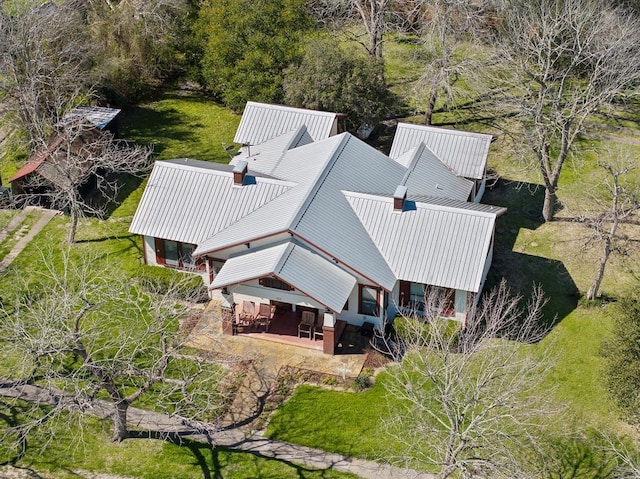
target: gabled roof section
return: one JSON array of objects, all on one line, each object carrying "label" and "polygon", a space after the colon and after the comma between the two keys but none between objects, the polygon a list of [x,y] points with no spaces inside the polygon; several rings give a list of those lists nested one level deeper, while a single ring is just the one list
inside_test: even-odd
[{"label": "gabled roof section", "polygon": [[360,222],[342,194],[341,190],[372,191],[393,193],[402,180],[406,172],[405,168],[370,146],[347,133],[340,147],[334,152],[332,160],[317,183],[314,194],[310,194],[291,225],[292,231],[308,242],[325,251],[367,278],[388,290],[393,288],[396,278],[379,251],[371,237]]},{"label": "gabled roof section", "polygon": [[262,176],[248,175],[243,186],[234,185],[231,166],[186,159],[178,160],[156,162],[129,230],[133,233],[189,243],[196,244],[233,224],[268,203],[289,191],[296,184]]},{"label": "gabled roof section", "polygon": [[338,114],[334,113],[302,109],[278,105],[273,105],[248,101],[234,138],[234,142],[244,144],[256,145],[305,125],[313,141],[323,140],[330,136]]},{"label": "gabled roof section", "polygon": [[496,212],[478,211],[476,207],[463,208],[464,202],[455,207],[420,202],[408,201],[402,212],[394,212],[393,199],[379,196],[348,192],[344,192],[344,196],[386,260],[398,279],[473,292],[479,291],[494,229],[495,219],[504,209],[496,208]]},{"label": "gabled roof section", "polygon": [[335,136],[323,141],[313,143],[287,151],[272,173],[273,176],[295,182],[296,186],[272,201],[231,225],[227,228],[208,238],[200,243],[194,254],[199,255],[217,251],[228,247],[289,230],[297,213],[311,194],[326,169],[345,140],[345,134]]},{"label": "gabled roof section", "polygon": [[468,199],[473,188],[473,182],[457,175],[440,160],[424,143],[406,153],[412,157],[407,167],[408,169],[402,183],[406,186],[411,194],[436,197],[444,197],[464,201]]},{"label": "gabled roof section", "polygon": [[240,150],[240,154],[234,157],[230,164],[234,164],[241,160],[247,161],[250,170],[271,175],[273,171],[284,156],[286,152],[292,149],[312,143],[313,141],[305,126],[302,125],[297,128],[275,138],[249,148],[244,147]]},{"label": "gabled roof section", "polygon": [[227,260],[212,283],[211,288],[215,289],[267,276],[274,275],[310,297],[336,312],[340,312],[357,282],[355,278],[329,261],[296,243],[290,241],[278,245],[255,251],[240,254]]},{"label": "gabled roof section", "polygon": [[404,153],[416,147],[423,142],[448,166],[459,175],[467,178],[482,179],[485,173],[488,153],[492,135],[481,134],[413,124],[399,123],[398,124],[389,156],[396,161],[401,161]]},{"label": "gabled roof section", "polygon": [[101,130],[114,120],[121,111],[120,109],[116,109],[103,107],[87,106],[78,106],[69,111],[62,119],[59,123],[60,126],[65,126],[76,121],[87,121],[97,128]]},{"label": "gabled roof section", "polygon": [[273,176],[295,181],[295,187],[223,230],[200,243],[194,254],[199,255],[219,251],[229,247],[288,231],[307,243],[330,255],[371,281],[388,290],[393,288],[396,277],[369,234],[363,226],[341,192],[342,189],[388,192],[392,194],[405,175],[407,169],[348,133],[345,133],[288,151],[272,172]]}]

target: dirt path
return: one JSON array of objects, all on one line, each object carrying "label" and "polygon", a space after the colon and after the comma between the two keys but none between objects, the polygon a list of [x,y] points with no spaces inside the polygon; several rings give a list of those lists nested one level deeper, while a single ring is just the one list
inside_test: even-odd
[{"label": "dirt path", "polygon": [[[238,451],[248,452],[264,457],[287,462],[293,462],[319,469],[327,469],[352,473],[366,479],[435,479],[434,475],[422,473],[416,471],[328,452],[320,450],[269,439],[257,434],[245,435],[241,430],[221,430],[214,433],[213,438],[214,444]],[[182,418],[149,411],[133,407],[129,409],[128,422],[129,427],[155,432],[161,435],[172,434],[198,442],[208,443],[207,438]],[[15,384],[5,380],[0,383],[0,395],[45,404],[58,404],[70,410],[78,410],[71,395],[58,390],[48,390],[32,385]],[[107,401],[95,400],[91,407],[83,412],[105,419],[111,418],[112,406]]]}]

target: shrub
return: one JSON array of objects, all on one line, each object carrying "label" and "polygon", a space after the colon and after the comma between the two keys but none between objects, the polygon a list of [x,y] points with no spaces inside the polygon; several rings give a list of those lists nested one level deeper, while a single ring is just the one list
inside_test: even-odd
[{"label": "shrub", "polygon": [[364,390],[369,388],[372,385],[370,377],[365,375],[359,375],[354,379],[353,384],[353,388],[358,392],[364,391]]},{"label": "shrub", "polygon": [[338,45],[320,41],[314,41],[308,45],[301,64],[289,67],[285,72],[284,86],[285,94],[285,103],[293,106],[311,109],[340,112],[347,115],[347,128],[353,132],[363,125],[375,126],[385,114],[392,101],[392,96],[384,83],[383,64],[371,59],[358,57],[341,51]]}]

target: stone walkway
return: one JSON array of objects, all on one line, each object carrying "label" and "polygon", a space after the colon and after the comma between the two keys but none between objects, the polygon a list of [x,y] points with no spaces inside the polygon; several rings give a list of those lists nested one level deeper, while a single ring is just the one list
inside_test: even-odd
[{"label": "stone walkway", "polygon": [[[330,469],[342,472],[348,472],[367,479],[435,479],[434,475],[342,455],[283,442],[271,440],[257,434],[245,435],[241,430],[223,430],[212,433],[213,444],[234,450],[248,452],[261,456],[287,462],[293,462],[319,469]],[[134,428],[164,434],[169,434],[207,444],[209,443],[206,436],[198,432],[198,425],[188,425],[186,419],[131,407],[128,413],[128,426]],[[71,396],[58,390],[49,390],[31,385],[16,384],[0,380],[0,395],[51,405],[56,404],[70,410],[78,409]],[[96,400],[83,412],[105,419],[110,419],[112,411],[112,405],[106,401]]]},{"label": "stone walkway", "polygon": [[11,263],[29,243],[51,220],[55,216],[60,213],[57,211],[37,207],[29,206],[14,217],[4,232],[4,237],[0,237],[0,241],[3,241],[9,233],[22,223],[27,214],[34,211],[40,211],[41,215],[35,224],[31,227],[26,235],[19,239],[10,252],[0,262],[0,271],[6,269]]}]

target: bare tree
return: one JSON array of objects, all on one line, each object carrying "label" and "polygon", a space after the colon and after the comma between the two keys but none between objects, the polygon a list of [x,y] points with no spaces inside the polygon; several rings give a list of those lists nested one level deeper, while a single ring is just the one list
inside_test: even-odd
[{"label": "bare tree", "polygon": [[[63,210],[68,210],[71,220],[68,242],[74,243],[79,218],[85,214],[100,216],[104,214],[107,202],[116,199],[122,180],[116,174],[140,174],[148,170],[150,163],[151,149],[133,143],[115,139],[110,132],[99,130],[84,120],[61,126],[59,133],[50,140],[48,145],[40,149],[35,156],[42,160],[40,165],[21,188],[25,192],[16,199],[29,201],[31,196],[30,191],[38,191],[38,196],[44,196],[53,207]],[[87,185],[94,186],[93,191],[98,192],[98,197],[92,197],[84,190]]]},{"label": "bare tree", "polygon": [[[178,322],[189,310],[188,291],[182,283],[176,282],[168,286],[147,282],[144,288],[132,284],[113,268],[105,267],[104,258],[88,257],[75,258],[66,250],[60,259],[50,252],[42,252],[38,270],[25,272],[31,281],[19,281],[9,297],[5,297],[0,313],[3,344],[3,361],[11,361],[11,380],[40,386],[50,391],[63,390],[47,405],[52,406],[47,419],[69,409],[83,413],[96,405],[96,399],[106,399],[112,404],[113,440],[120,441],[128,437],[127,414],[130,406],[143,398],[155,404],[155,409],[182,418],[189,425],[198,424],[202,433],[211,433],[214,426],[210,424],[221,414],[225,399],[217,386],[223,370],[186,356],[184,350],[185,335],[179,331]],[[43,416],[32,424],[21,424],[25,429],[42,424]]]},{"label": "bare tree", "polygon": [[313,14],[316,19],[326,24],[343,26],[347,20],[359,19],[366,33],[366,41],[360,40],[358,35],[350,35],[354,39],[365,48],[369,56],[381,61],[383,57],[382,51],[383,37],[387,29],[387,20],[392,8],[398,0],[315,0],[309,4]]},{"label": "bare tree", "polygon": [[400,346],[395,349],[403,352],[402,362],[390,370],[388,393],[398,401],[392,402],[396,407],[386,425],[388,432],[403,445],[403,460],[415,466],[429,464],[440,468],[439,477],[523,477],[523,457],[534,448],[542,417],[553,412],[548,390],[541,390],[541,385],[551,365],[548,354],[541,350],[533,354],[530,343],[538,341],[548,331],[541,322],[541,309],[544,303],[542,291],[536,287],[526,307],[520,307],[520,298],[512,297],[504,282],[483,299],[464,326],[438,316],[437,300],[426,298],[426,316],[404,318],[399,328]]},{"label": "bare tree", "polygon": [[32,149],[44,144],[58,121],[67,110],[91,95],[89,44],[84,16],[86,9],[81,0],[70,0],[63,2],[44,2],[33,0],[24,1],[10,0],[0,4],[0,93],[4,94],[11,114],[6,116],[26,133]]},{"label": "bare tree", "polygon": [[448,105],[454,102],[455,84],[459,78],[474,71],[480,64],[480,55],[472,49],[478,38],[476,34],[485,13],[480,3],[463,0],[430,0],[425,2],[418,29],[420,40],[420,56],[424,59],[425,67],[416,85],[419,97],[423,97],[426,90],[426,103],[424,123],[430,126],[438,97],[442,92],[446,96]]},{"label": "bare tree", "polygon": [[600,162],[599,166],[606,171],[607,175],[604,183],[610,200],[608,211],[596,214],[585,214],[580,218],[581,222],[593,230],[593,235],[588,244],[602,245],[602,253],[596,274],[587,293],[587,299],[592,300],[597,297],[604,276],[606,265],[612,253],[625,254],[626,250],[630,243],[630,238],[620,231],[622,224],[640,209],[640,186],[634,184],[630,188],[621,183],[622,178],[628,173],[635,169],[635,161],[627,156],[620,156],[617,160],[611,163]]},{"label": "bare tree", "polygon": [[547,222],[553,220],[557,203],[558,184],[562,169],[590,115],[610,105],[613,100],[622,99],[628,94],[632,94],[640,79],[640,20],[633,14],[604,2],[589,0],[542,0],[535,2],[517,0],[504,11],[505,17],[501,50],[500,82],[507,78],[508,90],[507,103],[499,103],[500,107],[513,112],[521,127],[516,134],[517,138],[534,153],[536,166],[544,181],[545,195],[542,215]]}]

